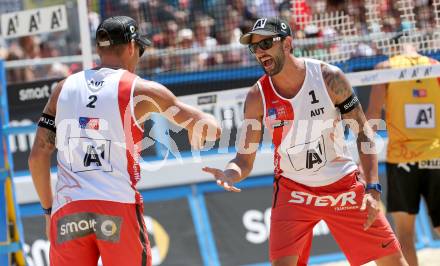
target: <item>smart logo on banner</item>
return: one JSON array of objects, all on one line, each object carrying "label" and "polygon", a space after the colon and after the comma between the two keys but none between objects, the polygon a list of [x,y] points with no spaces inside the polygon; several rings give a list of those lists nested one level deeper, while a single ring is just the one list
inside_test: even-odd
[{"label": "smart logo on banner", "polygon": [[2,14],[1,17],[1,36],[4,38],[12,38],[50,32],[61,31],[68,29],[67,14],[65,5],[57,5],[50,7],[17,12]]}]

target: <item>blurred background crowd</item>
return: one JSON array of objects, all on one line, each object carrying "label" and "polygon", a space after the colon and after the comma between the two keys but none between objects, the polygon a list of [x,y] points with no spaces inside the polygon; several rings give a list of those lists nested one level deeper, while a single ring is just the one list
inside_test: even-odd
[{"label": "blurred background crowd", "polygon": [[[234,67],[246,66],[254,63],[247,49],[239,44],[239,36],[250,29],[256,19],[260,17],[281,16],[291,24],[296,39],[335,37],[339,35],[353,35],[362,36],[371,33],[372,29],[367,24],[366,0],[180,0],[114,0],[110,1],[88,0],[89,12],[88,16],[91,35],[94,39],[94,33],[102,18],[114,15],[128,15],[136,19],[140,24],[141,29],[149,35],[154,45],[148,50],[139,67],[139,74],[147,74],[169,72],[202,71]],[[77,55],[81,53],[77,23],[69,23],[69,31],[5,40],[0,37],[0,58],[8,60],[33,59]],[[8,69],[8,82],[26,81],[43,78],[62,77],[81,69],[81,63],[55,64]],[[380,18],[382,19],[381,32],[398,32],[402,27],[398,1],[388,0],[375,0]],[[431,8],[433,0],[414,0],[414,12],[417,18],[416,27],[420,29],[434,27],[436,22]],[[298,47],[294,52],[296,56],[307,56],[318,57],[324,53],[338,53],[337,49],[348,49],[339,42],[338,46],[334,44],[329,47],[319,44]],[[340,20],[346,15],[350,17],[350,22],[344,22],[345,28],[334,27],[330,24],[325,26],[305,22],[313,20],[314,14],[321,13],[340,14]],[[349,57],[370,56],[382,53],[373,42],[357,42],[355,47],[347,52]],[[29,1],[1,0],[0,13],[12,12],[26,9]],[[71,7],[69,13],[76,12],[75,0],[45,1],[58,3],[62,2]],[[77,18],[77,13],[68,15]],[[335,21],[337,26],[341,21]]]}]

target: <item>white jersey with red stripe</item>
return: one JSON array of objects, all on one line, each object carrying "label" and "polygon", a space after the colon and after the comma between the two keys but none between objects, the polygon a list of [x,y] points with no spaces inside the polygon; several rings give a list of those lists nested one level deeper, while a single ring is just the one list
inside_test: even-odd
[{"label": "white jersey with red stripe", "polygon": [[306,70],[305,80],[297,95],[291,99],[287,99],[278,94],[272,83],[270,76],[266,75],[260,78],[257,84],[263,99],[264,109],[264,121],[265,125],[271,133],[275,151],[274,156],[275,177],[284,177],[308,186],[324,186],[334,182],[357,169],[357,166],[349,155],[344,138],[343,127],[341,121],[341,115],[339,111],[334,105],[329,95],[322,75],[321,66],[325,62],[309,59],[304,59]]},{"label": "white jersey with red stripe", "polygon": [[140,145],[143,134],[143,129],[135,120],[133,114],[133,91],[138,76],[122,69],[116,70],[108,68],[102,68],[83,71],[69,76],[64,83],[57,102],[56,125],[56,140],[58,168],[58,176],[54,201],[52,207],[54,212],[68,202],[80,200],[102,200],[126,203],[140,203],[142,200],[135,187],[140,177],[139,157]]}]

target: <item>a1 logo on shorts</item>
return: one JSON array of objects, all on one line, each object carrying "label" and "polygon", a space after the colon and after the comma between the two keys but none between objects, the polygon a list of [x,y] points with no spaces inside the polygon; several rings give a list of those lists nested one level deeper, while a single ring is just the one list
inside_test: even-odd
[{"label": "a1 logo on shorts", "polygon": [[404,111],[405,109],[405,120],[406,128],[436,128],[435,117],[435,104],[405,104]]}]

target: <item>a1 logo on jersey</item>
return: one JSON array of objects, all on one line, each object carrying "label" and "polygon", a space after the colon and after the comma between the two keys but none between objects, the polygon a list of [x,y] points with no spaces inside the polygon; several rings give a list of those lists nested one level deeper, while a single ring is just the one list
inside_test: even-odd
[{"label": "a1 logo on jersey", "polygon": [[325,149],[325,145],[323,136],[320,137],[310,142],[293,146],[287,149],[288,156],[293,168],[297,171],[302,172],[316,172],[325,165],[327,161],[326,156]]},{"label": "a1 logo on jersey", "polygon": [[70,164],[72,172],[76,172],[93,171],[97,170],[107,172],[112,172],[112,167],[110,163],[110,153],[111,141],[104,139],[94,139],[83,137],[70,137],[68,143],[69,147],[70,159]]},{"label": "a1 logo on jersey", "polygon": [[405,112],[405,122],[406,128],[436,128],[436,123],[435,112],[436,112],[434,104],[406,104],[404,108]]}]

